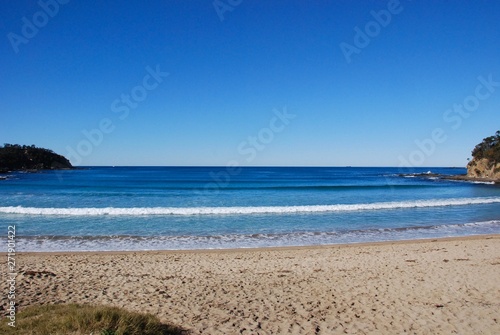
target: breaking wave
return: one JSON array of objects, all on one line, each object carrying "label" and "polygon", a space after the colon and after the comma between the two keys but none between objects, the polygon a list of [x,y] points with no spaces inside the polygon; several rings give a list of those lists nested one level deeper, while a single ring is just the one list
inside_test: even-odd
[{"label": "breaking wave", "polygon": [[174,215],[181,216],[204,215],[241,215],[264,214],[322,213],[329,212],[343,212],[419,208],[474,205],[479,204],[485,204],[500,203],[500,197],[484,197],[482,198],[462,198],[440,199],[406,201],[396,202],[381,202],[375,203],[353,204],[315,205],[293,206],[265,206],[231,207],[143,207],[121,208],[110,207],[102,208],[44,208],[15,206],[5,207],[0,207],[0,213],[7,214],[34,215],[71,216],[101,216],[103,215],[120,216]]}]

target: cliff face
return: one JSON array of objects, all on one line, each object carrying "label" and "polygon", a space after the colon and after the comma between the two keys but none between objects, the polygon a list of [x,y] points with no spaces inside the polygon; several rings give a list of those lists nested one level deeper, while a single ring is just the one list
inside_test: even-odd
[{"label": "cliff face", "polygon": [[500,163],[495,163],[485,158],[480,159],[473,159],[467,166],[467,176],[473,178],[479,178],[500,180]]},{"label": "cliff face", "polygon": [[473,178],[480,178],[496,180],[500,180],[500,131],[497,131],[495,135],[483,139],[483,141],[477,145],[472,152],[472,159],[467,166],[467,176]]}]

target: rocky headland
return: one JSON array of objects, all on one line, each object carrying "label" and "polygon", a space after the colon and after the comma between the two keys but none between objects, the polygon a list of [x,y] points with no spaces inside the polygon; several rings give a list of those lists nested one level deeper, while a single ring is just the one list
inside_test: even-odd
[{"label": "rocky headland", "polygon": [[495,135],[490,137],[484,138],[482,142],[475,146],[472,152],[472,158],[467,166],[467,173],[462,175],[443,175],[430,172],[405,174],[399,174],[403,177],[416,177],[434,179],[454,180],[480,182],[495,184],[500,184],[500,131],[497,131]]},{"label": "rocky headland", "polygon": [[500,182],[500,131],[497,131],[495,135],[483,139],[483,141],[477,145],[472,152],[472,159],[467,166],[467,177],[475,179],[485,179],[497,182]]}]

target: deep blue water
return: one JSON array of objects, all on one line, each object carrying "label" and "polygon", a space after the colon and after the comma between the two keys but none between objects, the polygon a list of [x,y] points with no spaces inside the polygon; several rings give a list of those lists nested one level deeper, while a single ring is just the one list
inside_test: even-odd
[{"label": "deep blue water", "polygon": [[[13,173],[0,182],[0,226],[7,237],[7,226],[16,225],[17,247],[20,251],[98,250],[143,250],[256,247],[347,243],[500,233],[500,187],[496,185],[441,180],[416,176],[401,177],[399,168],[341,168],[259,167],[232,169],[221,167],[91,167],[70,171],[50,171],[39,173]],[[411,172],[417,173],[430,171],[441,174],[464,174],[466,169],[446,168],[421,168]]]}]

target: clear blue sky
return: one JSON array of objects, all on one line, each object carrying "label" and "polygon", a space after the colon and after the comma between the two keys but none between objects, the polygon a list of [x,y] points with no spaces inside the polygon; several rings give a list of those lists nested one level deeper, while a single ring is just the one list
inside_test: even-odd
[{"label": "clear blue sky", "polygon": [[[73,163],[83,165],[225,165],[232,161],[242,165],[397,166],[405,163],[417,166],[464,166],[474,145],[500,128],[500,1],[494,1],[304,1],[253,1],[245,0],[195,1],[91,1],[1,1],[0,8],[0,143],[36,144],[70,157]],[[296,117],[283,120],[276,117],[276,111],[283,112]],[[454,109],[454,105],[465,105],[468,109]],[[155,78],[148,73],[160,71]]]}]

